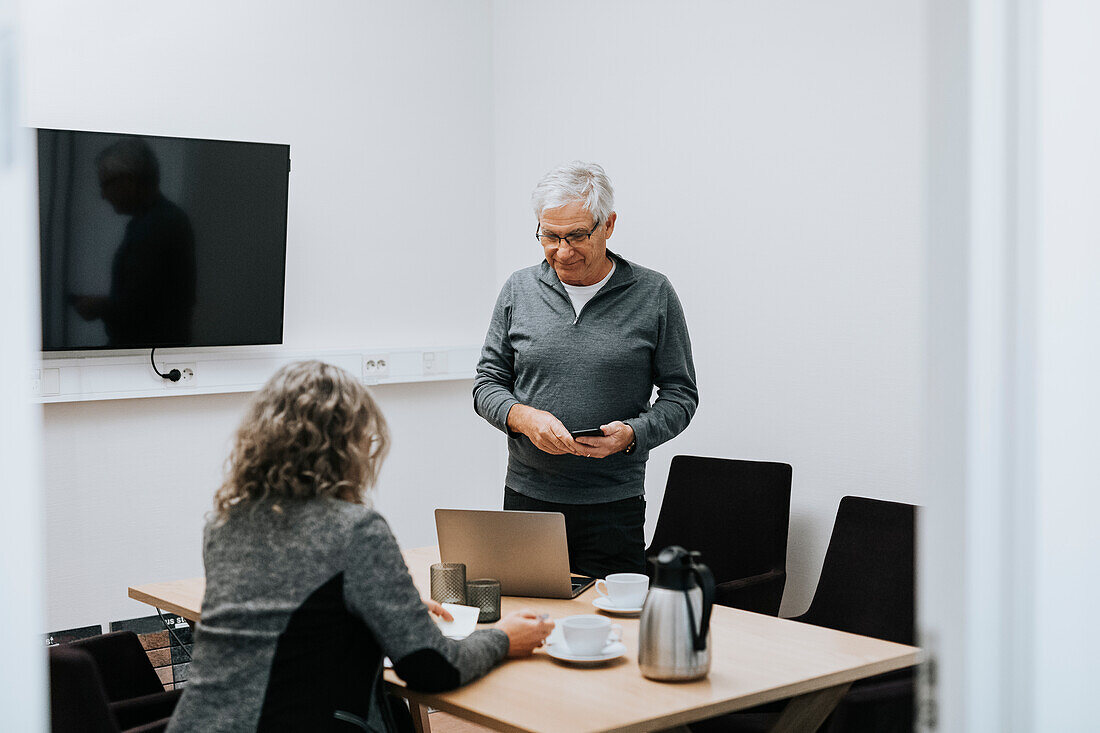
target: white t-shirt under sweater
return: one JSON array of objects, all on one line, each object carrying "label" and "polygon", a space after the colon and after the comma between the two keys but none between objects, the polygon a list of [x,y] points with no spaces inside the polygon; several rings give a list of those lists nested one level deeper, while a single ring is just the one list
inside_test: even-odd
[{"label": "white t-shirt under sweater", "polygon": [[578,317],[584,307],[611,278],[615,271],[616,267],[614,260],[612,258],[612,267],[608,274],[600,281],[592,285],[582,286],[571,285],[561,282],[570,298],[574,308],[575,314]]}]

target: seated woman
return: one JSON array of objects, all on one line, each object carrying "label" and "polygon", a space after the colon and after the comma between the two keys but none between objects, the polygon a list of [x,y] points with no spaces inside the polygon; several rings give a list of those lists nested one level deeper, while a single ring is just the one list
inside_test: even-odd
[{"label": "seated woman", "polygon": [[460,642],[443,637],[413,584],[397,544],[385,520],[366,504],[366,492],[375,482],[389,441],[384,417],[366,389],[346,371],[313,360],[284,367],[259,391],[236,435],[225,482],[215,496],[214,509],[204,532],[205,593],[188,682],[168,731],[397,731],[411,723],[406,710],[388,703],[381,676],[384,656],[392,658],[397,673],[411,688],[434,692],[455,688],[486,673],[505,656],[527,655],[547,637],[553,625],[528,611],[507,616],[491,629],[479,630]]}]

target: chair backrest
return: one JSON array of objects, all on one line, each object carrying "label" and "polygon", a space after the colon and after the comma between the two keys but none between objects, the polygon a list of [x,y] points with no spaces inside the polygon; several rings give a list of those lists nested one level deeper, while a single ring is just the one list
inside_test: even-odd
[{"label": "chair backrest", "polygon": [[51,703],[51,733],[117,733],[118,729],[110,709],[96,663],[88,653],[68,645],[49,648],[50,695]]},{"label": "chair backrest", "polygon": [[915,531],[916,509],[913,505],[847,495],[841,500],[817,588],[809,610],[797,620],[817,625],[904,644],[912,644],[914,640],[915,592]]},{"label": "chair backrest", "polygon": [[651,548],[651,555],[672,544],[702,552],[702,561],[711,569],[717,583],[748,577],[775,570],[785,571],[791,493],[792,469],[788,464],[680,455],[673,458]]},{"label": "chair backrest", "polygon": [[109,701],[113,702],[165,691],[137,635],[131,631],[120,631],[90,637],[72,642],[69,646],[86,652],[91,655],[97,665]]}]

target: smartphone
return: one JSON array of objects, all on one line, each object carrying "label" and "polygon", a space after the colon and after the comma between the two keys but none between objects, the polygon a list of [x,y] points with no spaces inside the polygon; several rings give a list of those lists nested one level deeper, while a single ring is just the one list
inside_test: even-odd
[{"label": "smartphone", "polygon": [[599,427],[572,431],[569,432],[573,438],[584,437],[605,437],[603,432]]}]

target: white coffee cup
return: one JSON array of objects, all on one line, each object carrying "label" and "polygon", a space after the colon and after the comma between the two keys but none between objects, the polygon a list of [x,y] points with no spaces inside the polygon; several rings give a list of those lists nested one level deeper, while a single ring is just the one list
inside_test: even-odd
[{"label": "white coffee cup", "polygon": [[581,656],[593,656],[598,654],[610,643],[617,641],[621,638],[621,626],[617,624],[612,624],[608,618],[598,615],[590,614],[570,616],[560,620],[558,625],[562,630],[565,643],[571,653]]},{"label": "white coffee cup", "polygon": [[633,573],[617,573],[608,575],[605,579],[596,580],[596,590],[598,594],[606,598],[612,606],[620,608],[640,608],[644,602],[649,589],[649,577],[643,574]]}]

